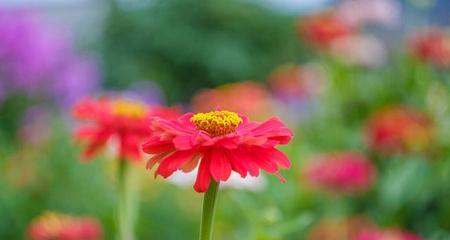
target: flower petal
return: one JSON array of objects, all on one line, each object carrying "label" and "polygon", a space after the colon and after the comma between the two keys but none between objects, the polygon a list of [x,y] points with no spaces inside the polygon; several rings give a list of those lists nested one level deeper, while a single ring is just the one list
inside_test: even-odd
[{"label": "flower petal", "polygon": [[173,174],[176,170],[186,162],[190,160],[194,155],[196,153],[192,150],[190,151],[177,151],[173,153],[164,159],[159,166],[156,173],[166,178]]},{"label": "flower petal", "polygon": [[231,166],[228,159],[227,159],[225,154],[222,149],[213,149],[211,153],[211,159],[210,170],[213,177],[218,183],[220,180],[225,181],[228,179],[231,173]]},{"label": "flower petal", "polygon": [[200,163],[198,171],[196,180],[194,186],[195,191],[200,192],[198,193],[205,192],[208,188],[210,183],[211,177],[210,170],[209,172],[210,166],[209,168],[210,162],[210,154],[206,153],[201,160]]}]

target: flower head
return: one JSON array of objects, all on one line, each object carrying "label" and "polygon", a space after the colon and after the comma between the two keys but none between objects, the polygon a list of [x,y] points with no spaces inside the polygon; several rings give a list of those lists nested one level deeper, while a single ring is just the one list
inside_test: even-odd
[{"label": "flower head", "polygon": [[261,123],[249,121],[247,117],[230,111],[218,110],[210,112],[193,114],[189,113],[175,120],[169,120],[161,118],[154,118],[151,127],[150,139],[143,146],[144,152],[155,155],[147,162],[147,168],[152,168],[156,163],[160,163],[154,174],[166,178],[172,175],[175,171],[180,170],[187,172],[194,170],[198,164],[198,171],[194,189],[198,192],[205,192],[208,188],[212,177],[215,182],[228,180],[232,171],[237,172],[243,179],[248,175],[258,176],[260,169],[272,174],[276,174],[283,182],[284,180],[279,173],[279,168],[290,168],[290,161],[282,152],[276,149],[276,145],[287,144],[294,134],[278,118],[273,118]]},{"label": "flower head", "polygon": [[319,189],[336,193],[358,193],[366,191],[373,185],[376,177],[376,171],[372,163],[363,156],[357,153],[347,152],[339,152],[337,153],[332,153],[319,155],[312,158],[305,167],[304,172],[305,177],[308,183]]},{"label": "flower head", "polygon": [[404,230],[392,228],[384,229],[379,229],[373,228],[375,229],[366,229],[362,231],[360,231],[356,239],[354,240],[421,240],[423,239],[419,236],[415,234],[408,232]]},{"label": "flower head", "polygon": [[306,19],[302,19],[299,25],[299,33],[301,37],[307,42],[312,45],[320,49],[328,49],[333,42],[334,41],[342,37],[345,37],[351,35],[355,32],[355,29],[333,13],[326,12],[314,15]]},{"label": "flower head", "polygon": [[81,120],[90,122],[92,124],[78,128],[75,134],[76,138],[87,141],[88,145],[85,151],[85,156],[90,157],[100,148],[104,146],[108,140],[116,137],[119,141],[120,150],[119,157],[134,160],[139,160],[141,155],[139,147],[144,138],[152,132],[149,127],[152,117],[156,117],[175,118],[182,113],[178,108],[168,108],[156,106],[149,106],[143,103],[126,99],[102,99],[98,100],[86,99],[79,102],[74,108],[74,116]]},{"label": "flower head", "polygon": [[384,153],[405,152],[423,151],[427,149],[433,138],[432,123],[423,113],[415,111],[415,110],[402,107],[392,107],[388,108],[382,109],[374,114],[368,121],[366,125],[366,136],[369,146],[376,151]]},{"label": "flower head", "polygon": [[47,212],[32,221],[32,222],[28,228],[27,235],[30,240],[97,240],[102,239],[102,227],[95,219],[88,217],[74,217],[51,212]]},{"label": "flower head", "polygon": [[202,90],[192,98],[192,107],[195,112],[207,112],[219,107],[244,114],[256,119],[265,119],[272,111],[272,100],[269,91],[263,86],[257,83],[249,81],[242,82],[223,85],[217,88]]},{"label": "flower head", "polygon": [[411,38],[409,43],[410,47],[410,51],[411,55],[424,62],[428,63],[437,67],[441,67],[446,68],[450,67],[450,37],[446,33],[441,30],[437,29],[426,29],[418,32]]}]

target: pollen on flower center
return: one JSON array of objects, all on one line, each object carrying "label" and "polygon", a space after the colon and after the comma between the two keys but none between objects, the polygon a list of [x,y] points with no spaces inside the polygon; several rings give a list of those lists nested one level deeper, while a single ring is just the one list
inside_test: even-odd
[{"label": "pollen on flower center", "polygon": [[195,124],[197,128],[207,132],[212,136],[219,136],[224,135],[235,132],[236,128],[243,121],[236,113],[229,111],[212,111],[205,113],[198,113],[191,117],[191,121]]},{"label": "pollen on flower center", "polygon": [[146,105],[139,102],[128,100],[116,100],[112,102],[112,113],[119,116],[133,118],[138,118],[142,117],[146,114],[147,110],[147,109]]}]

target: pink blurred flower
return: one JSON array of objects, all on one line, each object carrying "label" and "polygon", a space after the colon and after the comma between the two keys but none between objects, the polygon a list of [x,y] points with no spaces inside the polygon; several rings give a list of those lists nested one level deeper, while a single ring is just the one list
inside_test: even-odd
[{"label": "pink blurred flower", "polygon": [[397,1],[393,0],[345,0],[337,7],[337,15],[342,19],[349,24],[353,26],[360,26],[368,24],[379,24],[388,26],[392,26],[398,24],[401,16],[401,10],[400,5]]},{"label": "pink blurred flower", "polygon": [[308,235],[308,240],[423,240],[420,236],[404,230],[393,228],[388,228],[384,229],[377,226],[371,221],[365,217],[361,216],[355,216],[348,218],[326,219],[321,220],[314,226]]},{"label": "pink blurred flower", "polygon": [[401,229],[387,228],[389,229],[366,229],[362,231],[360,231],[358,235],[355,239],[356,240],[420,240],[424,239],[419,236]]},{"label": "pink blurred flower", "polygon": [[422,113],[415,110],[399,106],[397,107],[390,107],[382,109],[376,112],[371,116],[366,124],[366,136],[369,147],[379,152],[384,153],[408,152],[423,151],[427,149],[432,141],[433,137],[432,123],[429,118]]},{"label": "pink blurred flower", "polygon": [[96,219],[89,217],[74,217],[62,214],[50,212],[47,212],[32,221],[27,231],[27,237],[31,240],[98,240],[102,239],[102,228],[100,224]]},{"label": "pink blurred flower", "polygon": [[315,156],[307,162],[307,164],[304,168],[304,175],[307,181],[312,187],[326,191],[336,193],[359,193],[367,191],[374,183],[376,179],[376,169],[370,161],[360,154],[352,152],[337,152],[335,153],[328,153]]},{"label": "pink blurred flower", "polygon": [[192,98],[191,105],[194,112],[208,112],[220,108],[243,114],[248,116],[253,120],[261,120],[270,116],[273,111],[273,101],[269,91],[264,86],[252,81],[245,81],[243,82],[227,84],[214,89],[206,89],[199,92]]},{"label": "pink blurred flower", "polygon": [[409,40],[409,50],[412,56],[426,63],[432,64],[437,67],[447,68],[450,67],[450,36],[442,30],[434,28],[430,28],[421,30],[413,34],[413,35]]}]

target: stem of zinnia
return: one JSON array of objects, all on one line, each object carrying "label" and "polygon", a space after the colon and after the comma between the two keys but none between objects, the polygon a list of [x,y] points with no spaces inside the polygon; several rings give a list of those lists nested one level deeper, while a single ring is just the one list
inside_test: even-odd
[{"label": "stem of zinnia", "polygon": [[215,206],[219,187],[219,183],[214,181],[215,180],[211,180],[209,187],[204,196],[203,205],[203,209],[200,230],[200,235],[199,240],[211,240],[212,238],[212,229],[214,221]]},{"label": "stem of zinnia", "polygon": [[134,240],[134,226],[133,207],[134,203],[133,199],[133,195],[130,190],[130,167],[128,161],[125,159],[119,159],[118,180],[118,194],[117,225],[117,240]]}]

